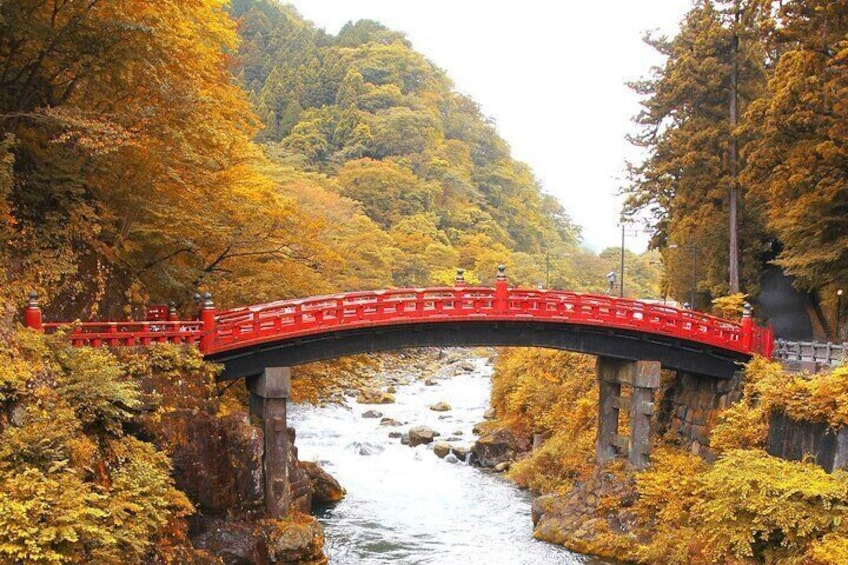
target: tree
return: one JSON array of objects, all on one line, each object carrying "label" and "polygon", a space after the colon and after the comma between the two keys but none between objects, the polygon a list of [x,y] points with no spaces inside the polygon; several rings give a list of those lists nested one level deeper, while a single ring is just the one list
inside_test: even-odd
[{"label": "tree", "polygon": [[848,213],[848,190],[844,172],[848,166],[848,153],[845,148],[848,113],[844,100],[848,92],[848,42],[844,39],[848,28],[848,9],[841,2],[786,2],[779,14],[779,26],[773,37],[781,53],[769,85],[769,95],[752,104],[746,119],[749,129],[756,137],[748,152],[744,178],[751,184],[752,196],[764,201],[769,227],[778,238],[780,252],[777,262],[804,288],[815,291],[829,285],[846,285],[848,281],[848,234],[844,219]]},{"label": "tree", "polygon": [[[656,69],[654,78],[631,84],[634,90],[645,97],[642,112],[635,118],[640,131],[630,141],[649,152],[643,163],[630,166],[631,185],[626,189],[625,213],[647,212],[654,233],[653,246],[665,249],[670,243],[698,248],[702,255],[702,289],[708,294],[722,294],[735,285],[734,266],[729,272],[725,265],[737,263],[728,254],[731,229],[715,227],[717,218],[723,218],[721,224],[742,226],[738,237],[745,287],[756,288],[759,272],[758,254],[764,238],[756,209],[743,209],[735,221],[737,192],[746,190],[738,184],[737,172],[742,168],[738,148],[748,142],[736,128],[736,118],[761,92],[764,86],[763,49],[753,32],[760,16],[758,4],[731,3],[726,11],[719,2],[703,2],[688,13],[678,35],[671,39],[647,37],[645,41],[669,57],[663,69]],[[678,293],[689,286],[677,276],[672,276],[672,286]]]}]

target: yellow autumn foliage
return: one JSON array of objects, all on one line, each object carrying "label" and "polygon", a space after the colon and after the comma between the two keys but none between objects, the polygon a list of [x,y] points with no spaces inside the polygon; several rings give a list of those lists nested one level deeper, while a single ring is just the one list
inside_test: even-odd
[{"label": "yellow autumn foliage", "polygon": [[527,458],[514,463],[509,474],[517,483],[538,493],[563,492],[571,487],[574,480],[592,468],[597,417],[597,392],[593,357],[572,353],[541,349],[516,348],[500,351],[493,379],[492,404],[500,421],[508,426],[518,435],[543,434],[546,438],[541,448],[533,451]]},{"label": "yellow autumn foliage", "polygon": [[[131,377],[132,367],[105,349],[71,348],[62,335],[45,337],[25,329],[12,334],[0,354],[2,360],[0,410],[0,563],[12,565],[51,564],[143,564],[155,561],[169,562],[169,554],[184,542],[186,529],[182,517],[194,510],[185,495],[174,488],[169,458],[156,447],[127,433],[126,425],[141,406],[142,391]],[[170,354],[157,351],[154,358]]]}]

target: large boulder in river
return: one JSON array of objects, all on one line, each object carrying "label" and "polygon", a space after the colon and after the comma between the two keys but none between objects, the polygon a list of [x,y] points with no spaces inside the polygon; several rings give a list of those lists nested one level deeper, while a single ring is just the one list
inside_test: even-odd
[{"label": "large boulder in river", "polygon": [[416,426],[409,429],[408,435],[409,439],[409,445],[412,447],[422,444],[428,444],[434,441],[434,432],[431,428],[424,426]]},{"label": "large boulder in river", "polygon": [[194,542],[198,548],[212,552],[220,558],[220,562],[228,565],[235,564],[261,563],[272,565],[296,564],[303,565],[324,565],[329,562],[323,552],[324,537],[323,530],[315,518],[306,514],[294,513],[291,517],[279,520],[266,519],[253,521],[233,522],[226,520],[212,520],[207,531],[195,538]]},{"label": "large boulder in river", "polygon": [[390,393],[382,391],[378,389],[371,389],[367,388],[360,391],[357,397],[357,402],[363,404],[389,404],[395,402],[395,397]]},{"label": "large boulder in river", "polygon": [[345,489],[339,484],[337,480],[315,463],[307,461],[301,461],[299,464],[300,468],[305,471],[309,479],[313,504],[324,504],[337,502],[343,499],[346,494]]},{"label": "large boulder in river", "polygon": [[476,461],[479,466],[493,468],[501,463],[514,460],[518,454],[529,451],[531,444],[528,439],[516,437],[509,429],[500,429],[480,437],[471,450],[476,456]]},{"label": "large boulder in river", "polygon": [[451,410],[451,406],[447,402],[443,401],[439,401],[429,407],[430,410],[438,412],[445,412]]}]

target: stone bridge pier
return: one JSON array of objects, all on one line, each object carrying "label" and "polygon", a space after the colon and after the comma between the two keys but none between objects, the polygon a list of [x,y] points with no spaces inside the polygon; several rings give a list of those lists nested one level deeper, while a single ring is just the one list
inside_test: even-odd
[{"label": "stone bridge pier", "polygon": [[[650,453],[650,442],[651,420],[654,408],[653,396],[660,384],[661,363],[657,361],[631,361],[602,356],[597,356],[596,372],[599,384],[599,409],[596,454],[597,462],[602,463],[621,455],[626,456],[630,464],[638,469],[647,466]],[[620,418],[622,411],[629,414],[629,435],[619,434]],[[630,398],[622,396],[622,384],[630,387]]]},{"label": "stone bridge pier", "polygon": [[290,396],[290,385],[291,369],[287,367],[265,368],[264,373],[246,378],[246,384],[250,394],[250,413],[260,420],[264,436],[263,467],[263,481],[266,513],[270,517],[279,518],[288,515],[290,503],[290,480],[288,474],[288,442],[286,416],[287,400]]}]

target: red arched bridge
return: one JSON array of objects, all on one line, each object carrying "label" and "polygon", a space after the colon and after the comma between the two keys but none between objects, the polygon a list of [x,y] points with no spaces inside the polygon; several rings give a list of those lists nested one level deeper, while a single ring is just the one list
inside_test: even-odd
[{"label": "red arched bridge", "polygon": [[[502,268],[494,287],[466,287],[460,276],[455,287],[380,290],[339,294],[273,302],[218,312],[207,293],[202,302],[198,320],[177,321],[174,311],[153,322],[78,322],[70,324],[69,339],[78,346],[141,346],[156,343],[196,344],[207,359],[223,364],[220,381],[261,374],[266,367],[290,366],[353,354],[423,346],[541,346],[633,361],[656,360],[667,368],[727,379],[753,354],[770,357],[773,341],[770,329],[755,326],[748,310],[741,323],[664,305],[600,295],[562,291],[509,288]],[[26,313],[26,325],[54,333],[64,323],[43,323],[37,303],[32,298]]]},{"label": "red arched bridge", "polygon": [[[600,462],[623,455],[637,468],[648,464],[652,415],[662,367],[699,376],[717,395],[725,390],[739,364],[755,354],[771,357],[772,331],[754,325],[749,307],[740,323],[662,305],[598,295],[558,291],[509,288],[501,266],[495,287],[466,287],[460,275],[454,287],[357,292],[269,303],[217,312],[209,294],[204,297],[197,320],[179,321],[175,309],[157,310],[156,320],[144,322],[74,322],[69,329],[69,340],[77,346],[142,346],[155,343],[196,344],[208,359],[224,364],[219,380],[245,377],[250,394],[250,411],[263,422],[263,482],[266,510],[273,517],[288,513],[289,496],[286,415],[290,366],[352,354],[422,346],[541,346],[597,355],[599,399],[596,457]],[[25,315],[26,326],[54,333],[63,323],[44,323],[36,299],[32,296]],[[619,434],[620,411],[629,411],[628,435]],[[622,386],[630,387],[630,395],[622,395]]]}]

